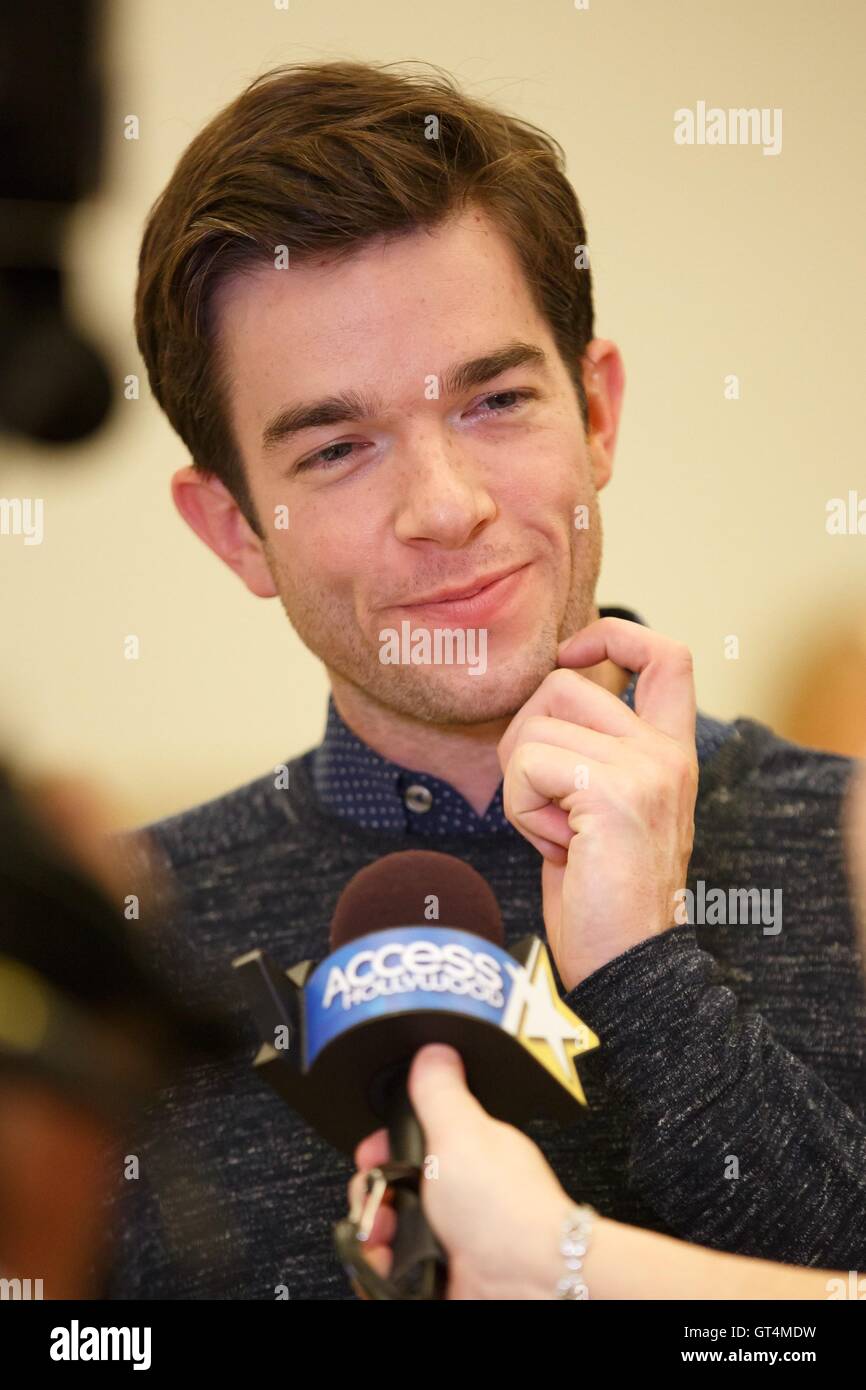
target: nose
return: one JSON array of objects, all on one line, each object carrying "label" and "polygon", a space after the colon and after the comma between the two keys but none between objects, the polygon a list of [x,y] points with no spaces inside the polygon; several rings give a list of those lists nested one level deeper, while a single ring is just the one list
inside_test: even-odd
[{"label": "nose", "polygon": [[464,545],[496,515],[496,507],[478,463],[473,460],[465,443],[445,430],[427,429],[413,434],[412,438],[404,441],[401,449],[403,466],[395,473],[399,493],[396,504],[395,533],[402,542],[433,541],[445,548],[458,548]]}]

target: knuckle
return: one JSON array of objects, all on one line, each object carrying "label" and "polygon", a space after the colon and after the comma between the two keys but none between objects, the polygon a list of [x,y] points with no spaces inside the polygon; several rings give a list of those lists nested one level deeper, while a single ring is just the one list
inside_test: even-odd
[{"label": "knuckle", "polygon": [[559,667],[551,672],[544,678],[542,685],[548,692],[552,691],[557,694],[573,689],[575,676],[579,673],[570,668]]},{"label": "knuckle", "polygon": [[697,760],[682,749],[676,748],[670,760],[670,776],[673,782],[674,790],[680,793],[690,792],[693,786],[697,786],[698,769]]},{"label": "knuckle", "polygon": [[537,767],[541,746],[536,742],[527,740],[519,745],[515,750],[512,760],[512,765],[516,774],[526,778],[531,777],[533,769]]},{"label": "knuckle", "polygon": [[694,657],[690,648],[684,642],[675,642],[674,646],[673,655],[683,670],[693,673],[694,669]]}]

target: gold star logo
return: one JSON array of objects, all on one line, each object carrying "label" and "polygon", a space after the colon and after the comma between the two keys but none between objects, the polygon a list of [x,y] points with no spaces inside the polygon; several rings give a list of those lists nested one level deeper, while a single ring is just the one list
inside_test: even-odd
[{"label": "gold star logo", "polygon": [[507,964],[514,983],[503,1018],[503,1025],[582,1105],[587,1103],[574,1062],[576,1057],[598,1046],[600,1041],[596,1034],[567,1007],[558,994],[547,950],[541,940],[535,939],[525,965]]}]

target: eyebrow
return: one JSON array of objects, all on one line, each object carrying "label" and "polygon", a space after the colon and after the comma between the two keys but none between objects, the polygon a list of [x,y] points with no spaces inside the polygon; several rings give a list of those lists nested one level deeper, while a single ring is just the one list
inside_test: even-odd
[{"label": "eyebrow", "polygon": [[[282,408],[267,422],[262,435],[262,447],[265,452],[271,452],[301,431],[371,418],[382,413],[381,401],[354,391],[348,391],[313,402],[302,403]],[[452,365],[440,376],[445,394],[450,395],[481,385],[508,370],[522,366],[530,366],[542,372],[547,366],[548,358],[539,346],[515,340],[490,353]]]}]

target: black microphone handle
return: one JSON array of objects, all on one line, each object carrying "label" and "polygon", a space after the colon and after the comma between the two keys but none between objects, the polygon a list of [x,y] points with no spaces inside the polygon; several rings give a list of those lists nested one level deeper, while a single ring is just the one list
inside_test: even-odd
[{"label": "black microphone handle", "polygon": [[[392,1245],[393,1261],[390,1276],[391,1281],[412,1289],[417,1299],[438,1299],[443,1296],[447,1272],[447,1258],[425,1216],[419,1191],[402,1186],[395,1188],[393,1201],[397,1219],[397,1232]],[[385,1095],[385,1117],[388,1131],[391,1161],[409,1163],[421,1170],[420,1185],[425,1182],[424,1170],[426,1143],[423,1130],[410,1101],[407,1088],[408,1066],[403,1066],[389,1082]]]}]

